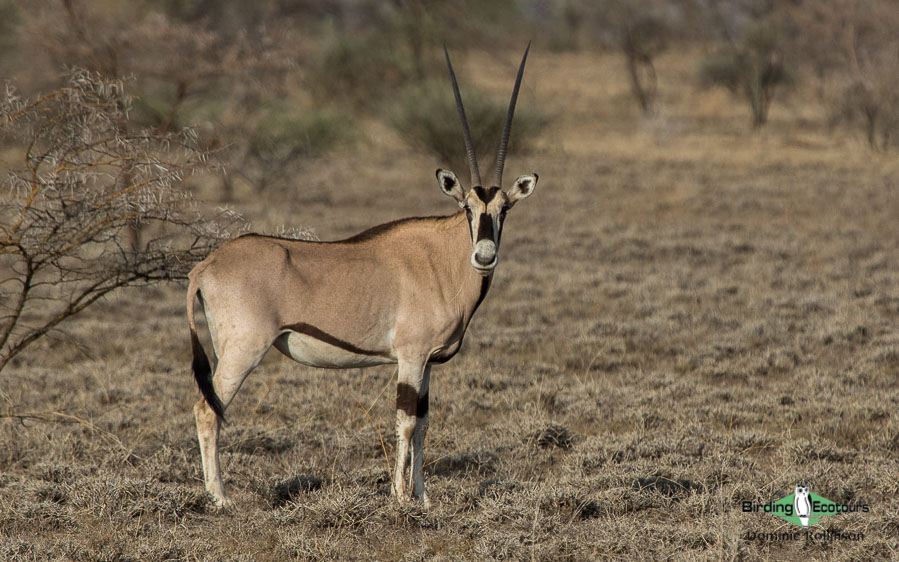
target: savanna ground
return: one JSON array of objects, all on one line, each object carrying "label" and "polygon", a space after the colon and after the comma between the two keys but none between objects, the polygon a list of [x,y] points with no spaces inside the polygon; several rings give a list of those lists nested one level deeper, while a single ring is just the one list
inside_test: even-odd
[{"label": "savanna ground", "polygon": [[[506,177],[536,170],[542,177],[534,196],[510,212],[494,286],[469,329],[462,354],[434,371],[425,481],[434,506],[398,506],[388,494],[394,445],[392,367],[338,371],[304,368],[272,352],[246,383],[231,409],[222,439],[224,479],[237,508],[217,514],[204,492],[191,406],[199,398],[191,374],[182,286],[120,293],[68,324],[66,334],[35,344],[0,376],[0,558],[28,560],[542,559],[885,559],[899,557],[899,335],[897,155],[872,151],[854,134],[828,131],[825,111],[800,90],[775,102],[767,128],[753,133],[747,111],[722,91],[693,89],[694,57],[674,52],[657,64],[664,105],[656,118],[643,119],[629,95],[620,57],[532,52],[520,105],[544,104],[553,117],[532,153],[507,160]],[[343,237],[374,224],[404,216],[453,212],[433,180],[436,159],[409,151],[386,127],[360,122],[365,138],[352,149],[316,160],[295,181],[296,191],[259,196],[238,190],[233,205],[263,230],[284,224],[311,227],[322,240]],[[797,482],[809,482],[812,492],[841,503],[868,503],[871,511],[826,517],[813,528],[863,539],[751,540],[749,533],[782,533],[799,529],[769,514],[741,512],[741,501],[769,502],[790,494]],[[519,54],[473,55],[459,64],[466,78],[505,98]],[[214,191],[197,188],[212,209]]]}]

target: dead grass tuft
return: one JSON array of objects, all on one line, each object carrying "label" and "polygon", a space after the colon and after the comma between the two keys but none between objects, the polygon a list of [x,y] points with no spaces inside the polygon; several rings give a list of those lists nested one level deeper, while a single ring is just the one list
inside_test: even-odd
[{"label": "dead grass tuft", "polygon": [[686,479],[678,479],[674,480],[660,476],[650,476],[652,477],[639,478],[635,479],[632,485],[632,489],[636,491],[645,493],[650,492],[656,492],[664,496],[676,499],[681,499],[694,492],[700,493],[705,491],[703,485]]},{"label": "dead grass tuft", "polygon": [[461,452],[439,457],[425,466],[426,474],[430,474],[451,477],[462,477],[474,475],[480,476],[489,475],[495,472],[497,457],[493,451],[474,451],[472,452]]},{"label": "dead grass tuft", "polygon": [[560,425],[551,425],[537,432],[533,437],[533,442],[538,446],[542,448],[549,448],[553,447],[566,450],[571,448],[573,444],[572,436],[566,428]]},{"label": "dead grass tuft", "polygon": [[303,495],[321,489],[324,484],[323,479],[310,476],[297,476],[286,480],[279,480],[272,482],[269,488],[269,494],[272,507],[281,507],[290,502],[295,502],[303,500]]}]

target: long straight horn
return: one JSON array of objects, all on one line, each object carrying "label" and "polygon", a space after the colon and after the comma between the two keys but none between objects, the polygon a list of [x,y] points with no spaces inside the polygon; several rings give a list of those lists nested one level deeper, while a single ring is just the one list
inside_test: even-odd
[{"label": "long straight horn", "polygon": [[501,187],[503,170],[510,135],[514,112],[527,57],[531,42],[529,41],[521,61],[507,114],[506,120],[497,154],[495,174],[495,185]]},{"label": "long straight horn", "polygon": [[481,179],[475,152],[472,141],[471,134],[467,120],[455,74],[450,59],[447,49],[444,43],[444,50],[451,80],[458,112],[462,126],[464,139],[471,176],[471,187],[481,185]]}]

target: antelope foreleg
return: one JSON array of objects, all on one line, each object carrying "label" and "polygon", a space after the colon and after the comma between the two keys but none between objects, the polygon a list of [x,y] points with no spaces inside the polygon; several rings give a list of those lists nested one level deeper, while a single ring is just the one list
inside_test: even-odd
[{"label": "antelope foreleg", "polygon": [[[399,502],[405,502],[409,498],[406,486],[405,474],[410,455],[410,445],[412,445],[412,451],[417,453],[418,463],[413,463],[413,471],[410,477],[415,480],[416,488],[420,487],[418,480],[422,477],[420,467],[416,476],[415,469],[415,464],[421,464],[421,446],[415,447],[412,442],[415,435],[419,434],[423,445],[424,429],[417,415],[419,408],[419,400],[422,390],[427,394],[426,375],[428,370],[425,362],[407,362],[401,361],[399,365],[396,405],[396,420],[397,454],[395,469],[393,477],[393,492]],[[423,494],[423,478],[420,485]]]},{"label": "antelope foreleg", "polygon": [[423,469],[424,451],[424,445],[428,424],[430,366],[428,365],[424,370],[421,388],[419,389],[415,415],[416,415],[415,425],[412,437],[411,446],[412,466],[410,474],[410,480],[413,496],[422,498],[426,508],[429,503],[424,487]]}]

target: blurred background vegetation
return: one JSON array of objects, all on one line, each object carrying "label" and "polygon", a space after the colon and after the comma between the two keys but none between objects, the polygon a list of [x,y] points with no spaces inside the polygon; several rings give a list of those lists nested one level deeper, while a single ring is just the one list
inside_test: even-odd
[{"label": "blurred background vegetation", "polygon": [[[764,128],[771,105],[799,84],[830,109],[830,126],[856,130],[874,150],[888,150],[899,142],[899,7],[894,0],[835,0],[826,3],[804,0],[501,0],[494,2],[431,0],[216,0],[0,0],[0,77],[26,96],[58,87],[70,66],[98,72],[109,78],[131,80],[128,91],[137,97],[131,120],[163,132],[188,126],[196,129],[205,147],[218,153],[229,173],[221,180],[222,200],[232,199],[236,177],[258,192],[288,184],[304,163],[342,145],[359,141],[361,123],[378,123],[392,130],[414,150],[431,154],[458,169],[466,168],[441,48],[445,42],[455,57],[464,62],[467,52],[518,53],[530,37],[539,51],[621,53],[635,107],[649,120],[663,112],[664,86],[655,79],[660,56],[673,52],[698,53],[694,78],[696,88],[727,88],[733,104],[745,107],[748,127]],[[495,146],[507,99],[477,89],[462,75],[460,80],[479,153],[486,162]],[[562,110],[547,103],[520,108],[512,150],[528,151],[530,140]]]}]

